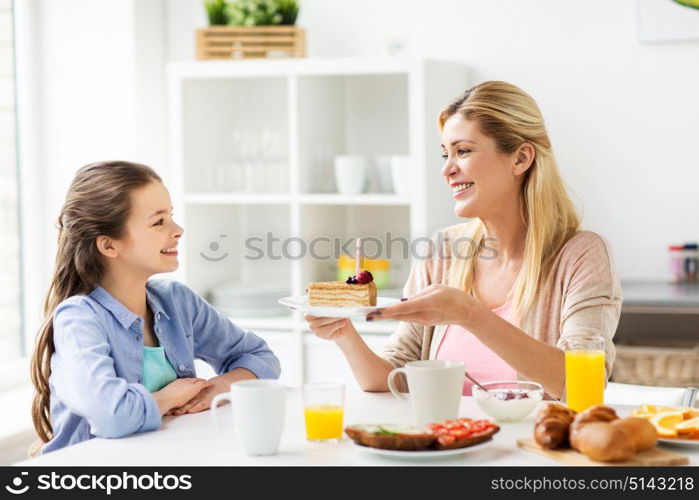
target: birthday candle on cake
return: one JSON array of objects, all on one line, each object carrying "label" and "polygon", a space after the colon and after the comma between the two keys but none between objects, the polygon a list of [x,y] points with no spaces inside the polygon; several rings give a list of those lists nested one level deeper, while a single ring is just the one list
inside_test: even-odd
[{"label": "birthday candle on cake", "polygon": [[361,255],[360,257],[362,239],[361,238],[357,238],[355,254],[355,276],[358,276],[361,270],[360,267],[360,263]]}]

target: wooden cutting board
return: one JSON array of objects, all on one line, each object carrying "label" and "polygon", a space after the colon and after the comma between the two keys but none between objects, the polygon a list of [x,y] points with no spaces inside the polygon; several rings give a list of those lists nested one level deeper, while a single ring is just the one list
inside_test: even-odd
[{"label": "wooden cutting board", "polygon": [[533,438],[517,439],[517,445],[521,448],[542,455],[551,459],[571,465],[604,466],[654,466],[687,465],[689,462],[688,457],[674,452],[662,449],[657,446],[635,455],[629,460],[624,462],[606,463],[594,461],[582,454],[570,448],[549,450],[540,447]]}]

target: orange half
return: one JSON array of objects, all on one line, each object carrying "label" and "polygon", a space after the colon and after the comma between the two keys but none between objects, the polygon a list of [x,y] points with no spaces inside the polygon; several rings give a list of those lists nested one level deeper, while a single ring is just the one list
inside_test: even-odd
[{"label": "orange half", "polygon": [[699,433],[699,417],[695,417],[685,421],[678,423],[675,427],[676,432],[679,434],[692,434]]},{"label": "orange half", "polygon": [[665,411],[653,415],[649,420],[655,427],[659,436],[672,438],[677,436],[676,426],[684,421],[684,411]]}]

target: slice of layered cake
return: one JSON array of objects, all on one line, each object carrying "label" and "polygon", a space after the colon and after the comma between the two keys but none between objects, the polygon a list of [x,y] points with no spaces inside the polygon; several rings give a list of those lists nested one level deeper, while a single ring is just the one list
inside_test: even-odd
[{"label": "slice of layered cake", "polygon": [[307,291],[308,301],[308,305],[313,306],[344,307],[358,307],[375,306],[377,302],[377,288],[370,271],[363,271],[356,276],[350,277],[344,282],[340,281],[326,282],[315,282],[310,284]]}]

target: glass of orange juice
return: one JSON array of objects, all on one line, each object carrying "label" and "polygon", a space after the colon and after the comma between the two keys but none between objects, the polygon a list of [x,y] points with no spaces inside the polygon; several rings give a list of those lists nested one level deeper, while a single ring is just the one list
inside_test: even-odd
[{"label": "glass of orange juice", "polygon": [[344,385],[339,383],[308,383],[303,386],[303,399],[307,440],[323,442],[330,441],[338,441],[342,438],[343,428],[344,402]]},{"label": "glass of orange juice", "polygon": [[564,340],[562,348],[565,353],[565,366],[567,403],[568,407],[579,413],[591,406],[604,404],[604,386],[606,381],[604,338],[596,335],[570,337]]}]

